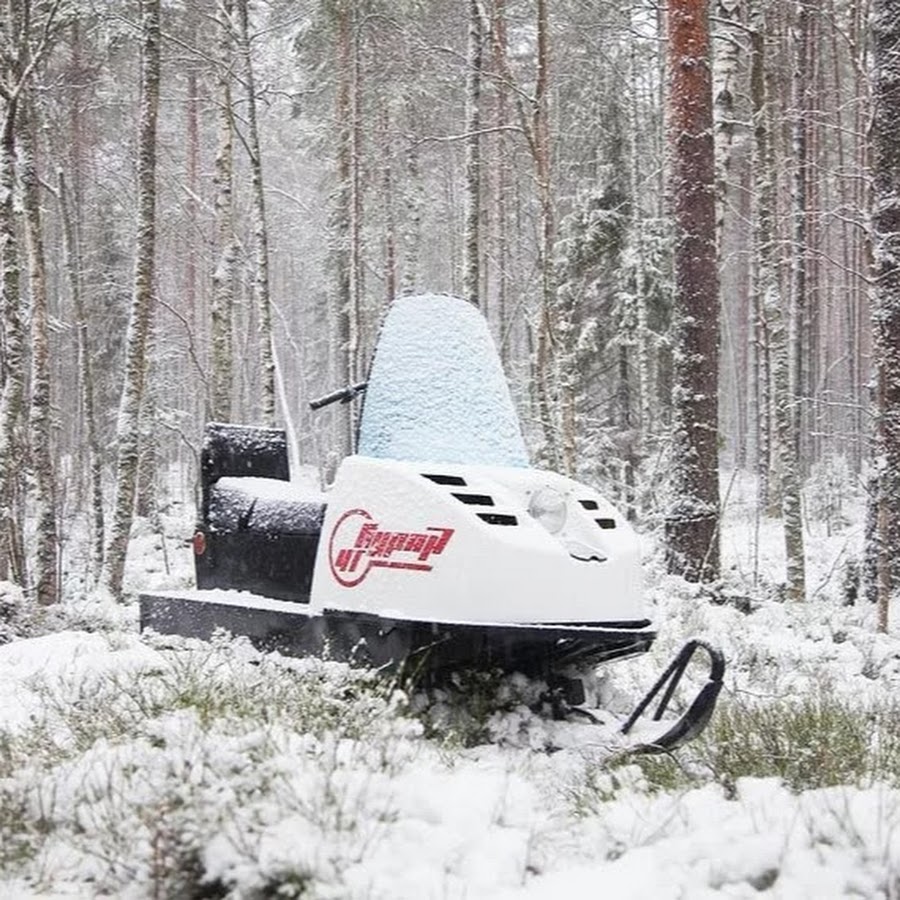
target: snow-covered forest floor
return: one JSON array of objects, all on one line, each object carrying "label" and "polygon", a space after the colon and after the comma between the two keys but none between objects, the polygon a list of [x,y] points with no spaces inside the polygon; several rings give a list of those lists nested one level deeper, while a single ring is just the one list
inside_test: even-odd
[{"label": "snow-covered forest floor", "polygon": [[[270,658],[226,638],[213,645],[138,635],[136,607],[114,607],[85,596],[43,619],[0,584],[0,598],[10,621],[0,653],[0,895],[6,897],[241,898],[584,898],[755,897],[900,897],[900,619],[888,635],[877,635],[870,605],[844,606],[846,561],[860,556],[863,500],[843,485],[820,481],[807,492],[809,602],[791,607],[778,600],[782,540],[778,522],[753,520],[750,484],[726,476],[725,580],[714,593],[666,576],[653,536],[646,539],[646,594],[661,635],[650,654],[603,670],[601,691],[619,713],[648,686],[685,638],[701,636],[725,650],[728,680],[717,716],[703,738],[669,758],[622,756],[608,730],[580,722],[555,722],[527,707],[537,688],[514,679],[466,678],[459,691],[426,697],[382,676],[326,661]],[[130,588],[190,585],[192,576],[187,546],[193,510],[173,505],[164,518],[165,540],[142,522],[128,562]]]}]

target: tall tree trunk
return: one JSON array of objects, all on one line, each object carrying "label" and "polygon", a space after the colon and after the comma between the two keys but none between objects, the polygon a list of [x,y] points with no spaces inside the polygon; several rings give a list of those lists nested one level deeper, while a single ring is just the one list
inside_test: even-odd
[{"label": "tall tree trunk", "polygon": [[[495,250],[497,274],[496,282],[497,286],[496,320],[498,332],[501,337],[499,351],[504,364],[508,361],[511,324],[508,320],[510,269],[510,194],[513,179],[509,145],[506,137],[501,131],[497,140],[497,167],[494,182],[494,219],[496,230]],[[492,28],[494,35],[492,44],[494,65],[497,77],[496,88],[496,128],[503,129],[508,126],[510,118],[509,105],[509,94],[511,86],[503,76],[503,63],[507,54],[507,30],[505,0],[495,0],[494,4]]]},{"label": "tall tree trunk", "polygon": [[790,377],[791,361],[796,359],[791,352],[793,333],[785,313],[777,270],[776,243],[776,186],[777,178],[772,137],[768,126],[769,98],[765,75],[765,20],[758,10],[754,17],[751,87],[754,122],[754,244],[756,263],[755,294],[771,364],[771,381],[778,465],[781,482],[780,492],[787,566],[787,597],[793,600],[805,600],[805,571],[799,464],[795,413],[796,399]]},{"label": "tall tree trunk", "polygon": [[156,228],[155,208],[156,192],[156,140],[160,85],[160,0],[141,0],[141,90],[138,159],[138,212],[133,290],[126,346],[125,372],[117,424],[117,451],[116,496],[103,574],[103,584],[113,597],[121,599],[126,555],[134,510],[140,450],[140,417],[147,364],[147,346],[152,317],[155,266]]},{"label": "tall tree trunk", "polygon": [[276,397],[269,267],[268,234],[263,173],[259,135],[254,71],[249,37],[248,6],[249,0],[236,0],[239,48],[243,80],[246,92],[247,146],[251,173],[255,271],[255,290],[261,382],[261,413],[264,424],[271,426],[275,424]]},{"label": "tall tree trunk", "polygon": [[[353,156],[354,144],[352,116],[353,69],[354,65],[352,21],[349,5],[345,0],[337,5],[338,76],[337,109],[338,147],[337,151],[338,181],[334,225],[336,296],[338,381],[349,385],[355,383],[354,347],[356,339],[355,303],[353,253]],[[353,452],[354,436],[352,404],[342,404],[338,411],[339,445],[342,457]]]},{"label": "tall tree trunk", "polygon": [[674,260],[675,278],[674,375],[673,406],[674,418],[672,488],[674,498],[666,517],[668,570],[695,581],[713,580],[719,575],[718,403],[719,307],[716,241],[715,178],[709,24],[706,0],[670,0],[668,16],[671,171],[676,238]]},{"label": "tall tree trunk", "polygon": [[381,184],[383,193],[384,237],[384,259],[385,309],[394,301],[397,291],[397,251],[393,163],[390,142],[391,123],[388,103],[384,100],[380,122],[381,142],[384,149]]},{"label": "tall tree trunk", "polygon": [[732,154],[736,122],[735,103],[739,57],[738,31],[734,24],[740,19],[740,0],[716,0],[715,5],[718,29],[714,43],[714,109],[716,121],[717,218],[717,229],[718,243],[721,250],[726,210],[728,205],[729,181],[732,163]]},{"label": "tall tree trunk", "polygon": [[405,154],[406,188],[404,197],[406,210],[405,223],[402,234],[403,258],[403,271],[400,290],[402,294],[409,295],[416,291],[419,279],[419,252],[421,243],[423,194],[417,145],[412,145]]},{"label": "tall tree trunk", "polygon": [[810,170],[809,123],[812,85],[811,46],[812,22],[808,0],[798,0],[798,11],[796,28],[793,97],[794,109],[793,136],[794,163],[793,180],[793,269],[788,348],[790,361],[789,372],[789,390],[791,397],[791,433],[788,438],[797,443],[795,454],[799,459],[808,457],[809,447],[803,436],[808,431],[804,426],[804,407],[808,393],[808,314],[809,252],[808,205],[810,182]]},{"label": "tall tree trunk", "polygon": [[231,85],[231,67],[233,60],[232,20],[233,4],[230,0],[222,0],[219,9],[219,54],[216,80],[218,140],[214,171],[215,205],[215,266],[212,276],[211,337],[211,391],[209,415],[212,420],[229,422],[232,418],[233,380],[233,329],[237,249],[234,230],[233,187],[233,154],[234,120]]},{"label": "tall tree trunk", "polygon": [[37,602],[42,605],[52,605],[59,600],[60,581],[56,489],[53,455],[52,414],[50,379],[50,350],[48,324],[47,280],[41,212],[41,201],[36,159],[36,111],[31,101],[23,98],[21,151],[21,174],[28,250],[32,348],[31,363],[31,457],[35,480],[34,501],[36,524],[36,548],[33,577]]},{"label": "tall tree trunk", "polygon": [[103,561],[105,535],[102,473],[102,452],[99,440],[95,407],[95,381],[91,350],[88,339],[89,331],[88,317],[81,286],[82,260],[76,236],[76,230],[68,198],[68,186],[61,169],[58,174],[58,192],[62,222],[64,267],[75,314],[82,407],[88,446],[90,482],[91,516],[92,575],[94,579],[99,578]]},{"label": "tall tree trunk", "polygon": [[480,272],[481,164],[481,139],[479,134],[481,121],[482,39],[480,0],[468,0],[469,12],[466,83],[466,165],[463,297],[475,306],[480,306]]},{"label": "tall tree trunk", "polygon": [[757,511],[760,515],[769,510],[772,495],[771,478],[772,455],[771,451],[770,336],[766,313],[766,296],[778,290],[774,254],[775,171],[769,129],[765,61],[765,23],[761,11],[754,9],[751,60],[751,110],[753,129],[752,170],[752,193],[753,263],[750,331],[753,337],[751,379],[755,396],[756,469],[757,479]]},{"label": "tall tree trunk", "polygon": [[25,562],[21,527],[17,512],[20,499],[22,467],[16,464],[22,453],[22,425],[25,395],[25,331],[20,288],[20,267],[13,206],[18,98],[14,96],[7,99],[0,137],[0,297],[2,304],[4,343],[2,390],[0,394],[0,579],[10,579],[23,586],[26,582]]},{"label": "tall tree trunk", "polygon": [[898,583],[899,570],[897,549],[900,545],[900,11],[892,0],[873,0],[872,30],[874,59],[873,174],[873,223],[875,251],[875,287],[873,307],[874,345],[878,387],[878,443],[880,562],[879,568],[883,575],[879,580],[879,630],[887,630],[889,600]]},{"label": "tall tree trunk", "polygon": [[[575,464],[575,446],[574,347],[565,345],[561,349],[557,344],[556,323],[556,296],[553,260],[555,229],[551,175],[551,158],[549,110],[549,74],[550,62],[548,0],[537,0],[537,67],[532,128],[534,157],[540,213],[539,257],[541,290],[540,315],[536,330],[536,378],[537,406],[545,437],[548,463],[573,475]],[[560,429],[556,427],[552,407],[554,392],[558,397],[560,416]]]}]

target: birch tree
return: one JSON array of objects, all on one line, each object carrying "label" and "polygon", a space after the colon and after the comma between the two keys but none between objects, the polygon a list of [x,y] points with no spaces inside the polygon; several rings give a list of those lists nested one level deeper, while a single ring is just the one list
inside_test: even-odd
[{"label": "birch tree", "polygon": [[147,363],[147,347],[153,312],[156,236],[156,145],[160,84],[160,0],[141,0],[141,87],[137,173],[138,192],[134,272],[131,307],[126,344],[125,370],[117,423],[116,495],[103,571],[103,586],[116,598],[121,598],[127,548],[134,512],[140,452],[140,419]]},{"label": "birch tree", "polygon": [[21,147],[21,174],[28,255],[28,276],[31,305],[31,459],[34,472],[34,501],[36,525],[36,546],[34,573],[35,596],[40,605],[51,605],[59,600],[59,539],[57,519],[56,484],[53,457],[49,327],[47,274],[36,153],[36,112],[33,99],[26,95],[22,110],[23,120]]},{"label": "birch tree", "polygon": [[[805,600],[805,569],[798,448],[795,415],[795,396],[791,390],[789,324],[784,310],[785,302],[780,290],[775,228],[777,175],[769,117],[771,111],[765,74],[765,19],[761,9],[756,7],[753,19],[751,83],[754,138],[753,159],[754,198],[753,203],[755,276],[754,281],[754,304],[759,316],[759,332],[765,344],[757,350],[767,364],[763,369],[767,382],[760,394],[759,408],[767,417],[770,403],[767,363],[771,363],[771,404],[774,412],[775,434],[787,568],[786,594],[790,600]],[[760,448],[768,448],[768,426],[764,421],[760,426]],[[762,511],[768,501],[768,471],[766,471],[766,491],[759,496]],[[770,465],[766,454],[759,460],[760,470]]]},{"label": "birch tree", "polygon": [[668,12],[669,101],[671,164],[671,185],[675,231],[674,270],[674,348],[672,501],[666,516],[667,563],[669,570],[694,581],[714,580],[719,574],[718,407],[717,403],[719,319],[716,244],[715,177],[708,9],[705,0],[671,0]]},{"label": "birch tree", "polygon": [[[12,0],[0,14],[0,98],[3,102],[3,113],[0,122],[0,308],[2,339],[0,386],[0,578],[10,578],[22,585],[26,584],[26,564],[21,522],[24,468],[16,462],[24,456],[24,421],[26,388],[25,321],[21,292],[20,254],[15,220],[14,197],[17,141],[25,92],[36,68],[41,63],[51,46],[59,19],[61,0],[57,0],[41,10],[33,10],[29,0]],[[50,387],[44,378],[46,357],[39,337],[38,354],[42,361],[37,396],[49,415],[49,400],[43,390]],[[43,330],[39,312],[38,328]]]},{"label": "birch tree", "polygon": [[219,52],[216,69],[217,127],[217,147],[214,172],[215,258],[212,279],[213,292],[211,311],[211,379],[210,418],[219,421],[228,421],[232,418],[233,344],[234,290],[236,272],[237,252],[234,224],[233,194],[234,140],[234,112],[232,102],[233,28],[233,0],[222,0],[218,8]]},{"label": "birch tree", "polygon": [[250,44],[248,0],[235,0],[238,31],[238,43],[245,91],[247,132],[245,141],[251,170],[252,202],[255,272],[254,290],[257,309],[261,379],[261,411],[264,424],[271,426],[275,424],[276,391],[275,386],[275,363],[272,341],[272,316],[269,272],[268,227],[257,111],[255,76]]}]

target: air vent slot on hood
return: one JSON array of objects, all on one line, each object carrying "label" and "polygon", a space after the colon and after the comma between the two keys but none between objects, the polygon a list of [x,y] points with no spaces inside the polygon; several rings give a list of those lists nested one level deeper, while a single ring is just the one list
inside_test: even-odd
[{"label": "air vent slot on hood", "polygon": [[437,484],[451,486],[465,487],[466,483],[465,479],[460,476],[455,475],[437,474],[431,474],[421,473],[423,477]]},{"label": "air vent slot on hood", "polygon": [[492,497],[484,494],[464,493],[453,492],[452,496],[467,505],[484,506],[495,506],[494,501]]},{"label": "air vent slot on hood", "polygon": [[616,523],[614,519],[610,518],[598,518],[595,520],[601,529],[613,529],[616,527]]},{"label": "air vent slot on hood", "polygon": [[584,509],[591,511],[595,511],[599,509],[599,505],[597,501],[592,499],[583,499],[578,501]]},{"label": "air vent slot on hood", "polygon": [[477,516],[488,524],[506,526],[518,526],[518,520],[516,516],[507,514],[495,513],[479,513]]}]

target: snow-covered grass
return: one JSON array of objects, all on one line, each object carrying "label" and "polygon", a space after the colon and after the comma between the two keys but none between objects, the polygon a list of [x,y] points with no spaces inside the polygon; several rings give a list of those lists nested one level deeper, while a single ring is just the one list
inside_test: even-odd
[{"label": "snow-covered grass", "polygon": [[[781,540],[777,521],[754,519],[748,483],[727,478],[726,577],[714,589],[694,587],[665,574],[652,538],[647,539],[646,592],[662,635],[648,655],[601,670],[595,689],[613,711],[624,712],[687,637],[700,636],[723,648],[729,665],[719,711],[703,738],[669,758],[624,755],[609,729],[580,722],[557,722],[534,711],[541,688],[520,678],[468,673],[454,686],[426,694],[384,677],[331,662],[266,656],[225,637],[212,644],[138,636],[134,608],[110,608],[88,595],[52,615],[37,615],[11,587],[0,591],[8,643],[0,647],[0,896],[16,897],[493,898],[618,897],[900,897],[900,641],[898,629],[876,635],[870,606],[843,606],[842,570],[861,550],[861,507],[845,486],[825,483],[818,518],[808,527],[809,602],[792,606],[779,601]],[[140,527],[128,567],[131,586],[189,583],[188,519],[166,521],[166,537]]]}]

